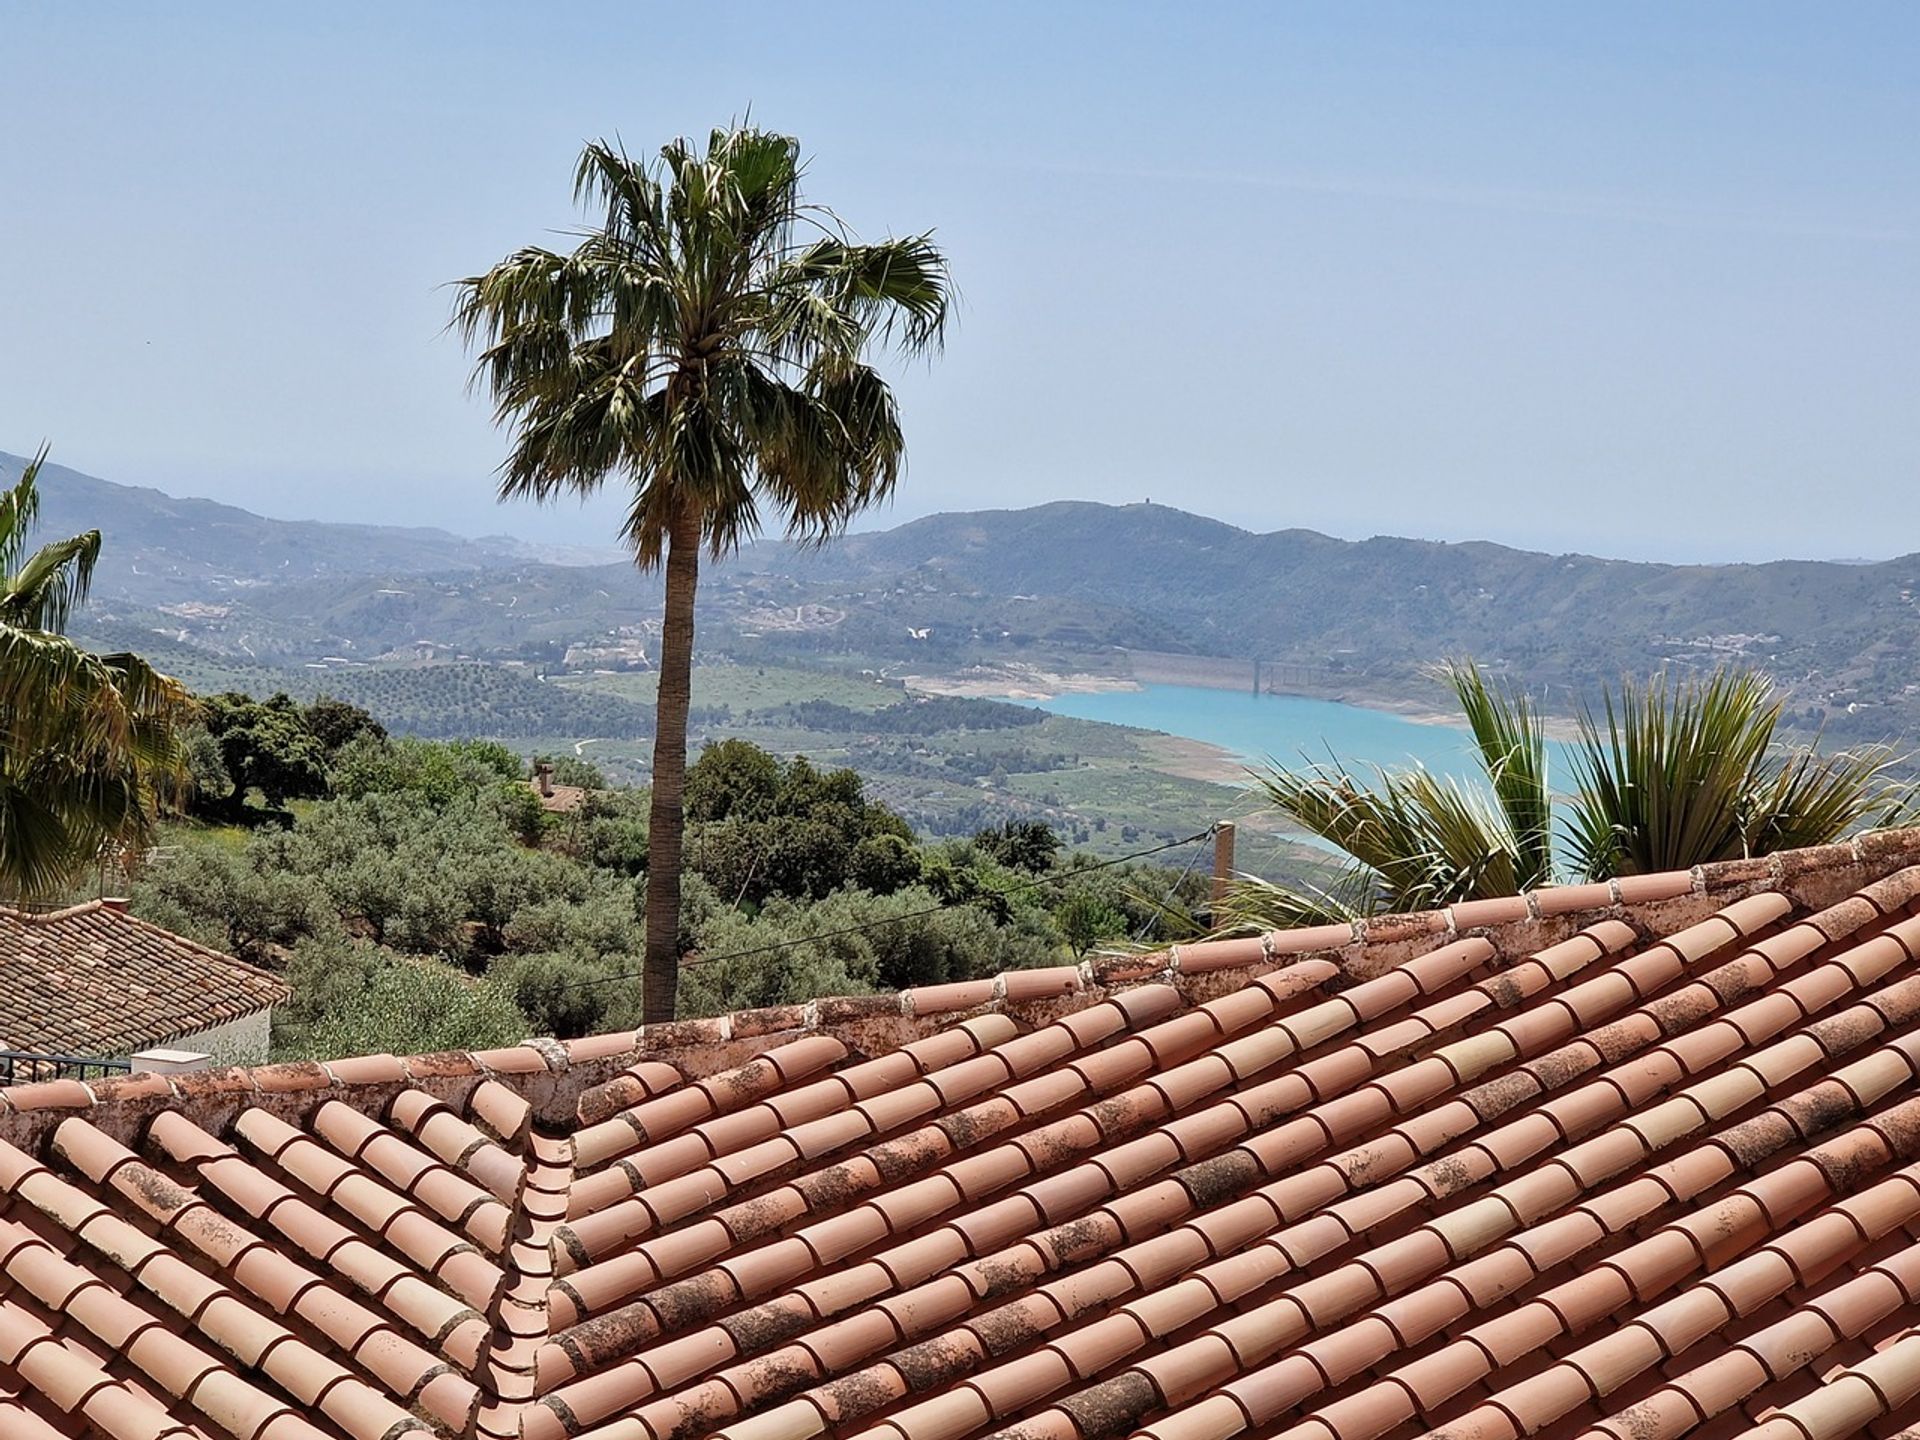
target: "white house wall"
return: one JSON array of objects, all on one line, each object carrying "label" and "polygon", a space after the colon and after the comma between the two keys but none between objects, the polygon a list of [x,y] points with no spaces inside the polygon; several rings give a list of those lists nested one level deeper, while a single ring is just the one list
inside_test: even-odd
[{"label": "white house wall", "polygon": [[269,1058],[272,1010],[263,1010],[213,1027],[154,1041],[141,1049],[161,1048],[208,1054],[211,1066],[262,1064]]}]

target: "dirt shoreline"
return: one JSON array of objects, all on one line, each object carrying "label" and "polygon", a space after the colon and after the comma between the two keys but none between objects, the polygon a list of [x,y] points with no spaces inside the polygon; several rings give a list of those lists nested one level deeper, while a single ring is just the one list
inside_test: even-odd
[{"label": "dirt shoreline", "polygon": [[909,675],[898,677],[910,692],[966,698],[1044,701],[1065,693],[1093,693],[1140,690],[1141,682],[1125,677],[1084,673],[1059,673],[1015,662],[1002,666],[976,666],[954,675],[932,676]]},{"label": "dirt shoreline", "polygon": [[1155,762],[1154,768],[1177,777],[1243,787],[1249,780],[1247,762],[1235,752],[1213,743],[1152,731],[1141,742]]}]

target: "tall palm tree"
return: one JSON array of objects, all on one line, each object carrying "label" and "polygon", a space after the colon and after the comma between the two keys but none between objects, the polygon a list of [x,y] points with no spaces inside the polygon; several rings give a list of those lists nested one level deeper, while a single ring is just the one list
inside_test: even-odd
[{"label": "tall palm tree", "polygon": [[109,847],[143,844],[160,810],[186,783],[186,755],[181,729],[195,711],[185,687],[131,654],[94,654],[72,643],[62,632],[73,609],[85,599],[101,546],[99,531],[90,531],[28,551],[28,540],[39,509],[38,475],[46,453],[43,448],[14,485],[0,494],[0,898],[29,901],[55,892],[78,877]]},{"label": "tall palm tree", "polygon": [[793,539],[819,543],[839,533],[855,513],[892,493],[905,451],[893,395],[868,358],[886,344],[911,354],[937,348],[945,331],[950,289],[946,262],[927,234],[858,244],[830,211],[804,201],[798,142],[747,126],[714,131],[704,149],[677,139],[649,161],[602,141],[586,145],[575,172],[575,198],[594,219],[569,252],[525,247],[458,285],[453,323],[479,352],[474,379],[488,388],[513,441],[498,484],[502,499],[594,493],[614,474],[631,490],[623,536],[641,569],[664,568],[666,588],[652,773],[643,1010],[647,1022],[672,1019],[677,981],[686,731],[700,553],[721,558],[759,530],[766,510]]}]

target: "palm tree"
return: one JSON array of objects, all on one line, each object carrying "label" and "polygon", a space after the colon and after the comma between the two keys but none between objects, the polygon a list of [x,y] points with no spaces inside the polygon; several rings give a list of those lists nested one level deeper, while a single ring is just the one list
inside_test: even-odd
[{"label": "palm tree", "polygon": [[939,346],[951,293],[945,259],[926,234],[860,245],[830,211],[805,202],[797,141],[749,127],[715,130],[704,150],[678,139],[646,162],[602,141],[585,146],[575,173],[575,198],[595,219],[569,252],[526,247],[459,285],[453,323],[479,352],[475,372],[513,436],[498,488],[503,499],[593,493],[614,473],[631,489],[623,536],[640,568],[666,570],[651,797],[643,1013],[648,1023],[672,1018],[677,982],[683,791],[696,588],[702,551],[718,559],[758,532],[768,510],[794,540],[819,543],[841,532],[852,516],[893,492],[905,454],[894,397],[868,356],[888,343],[911,355]]},{"label": "palm tree", "polygon": [[102,541],[96,530],[27,551],[28,539],[39,509],[38,479],[45,448],[0,498],[0,899],[39,899],[71,883],[110,846],[135,846],[145,842],[159,811],[186,783],[186,755],[182,728],[195,711],[184,686],[131,654],[94,654],[72,643],[63,633],[68,618],[87,593]]},{"label": "palm tree", "polygon": [[[1765,676],[1723,671],[1703,680],[1675,684],[1662,677],[1605,694],[1601,718],[1586,712],[1572,759],[1574,793],[1562,822],[1565,857],[1574,876],[1591,879],[1690,867],[1697,864],[1829,842],[1862,827],[1893,822],[1909,801],[1888,779],[1894,756],[1882,747],[1830,754],[1775,742],[1782,707]],[[1471,730],[1483,783],[1463,784],[1420,770],[1394,771],[1376,767],[1371,785],[1357,780],[1337,760],[1290,770],[1271,764],[1254,778],[1275,809],[1341,851],[1340,867],[1323,887],[1284,887],[1248,877],[1232,886],[1215,924],[1220,932],[1275,928],[1510,895],[1554,882],[1556,867],[1546,741],[1539,715],[1526,697],[1488,680],[1473,662],[1452,662],[1443,669]]]}]

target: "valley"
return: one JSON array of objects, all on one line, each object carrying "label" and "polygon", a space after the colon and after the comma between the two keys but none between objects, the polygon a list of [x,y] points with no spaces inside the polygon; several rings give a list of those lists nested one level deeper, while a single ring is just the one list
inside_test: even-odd
[{"label": "valley", "polygon": [[[1902,739],[1920,727],[1920,557],[1869,565],[1789,561],[1770,565],[1672,566],[1388,538],[1351,542],[1298,530],[1259,535],[1163,506],[1057,503],[1026,510],[934,516],[807,551],[769,540],[704,571],[700,596],[692,742],[739,735],[778,753],[851,766],[927,835],[962,834],[1009,817],[1047,818],[1078,844],[1106,856],[1183,834],[1246,808],[1237,755],[1297,756],[1302,734],[1251,715],[1242,739],[1210,749],[1207,723],[1143,715],[1136,702],[1101,708],[1099,693],[1145,685],[1220,690],[1222,705],[1245,708],[1254,690],[1331,702],[1314,737],[1358,763],[1397,761],[1365,720],[1373,711],[1440,719],[1451,706],[1427,667],[1433,656],[1468,653],[1537,694],[1564,738],[1584,693],[1621,675],[1744,664],[1767,668],[1788,697],[1787,725],[1835,744]],[[99,525],[107,539],[91,602],[75,631],[90,646],[140,651],[205,694],[228,689],[349,699],[401,734],[498,737],[522,752],[580,752],[625,781],[646,778],[661,582],[602,551],[565,551],[431,530],[274,520],[213,502],[185,500],[48,467],[47,530]],[[1316,852],[1278,836],[1256,868],[1283,875],[1314,866]],[[1042,713],[1004,704],[1066,694],[1092,697]],[[0,455],[0,481],[21,463]]]}]

